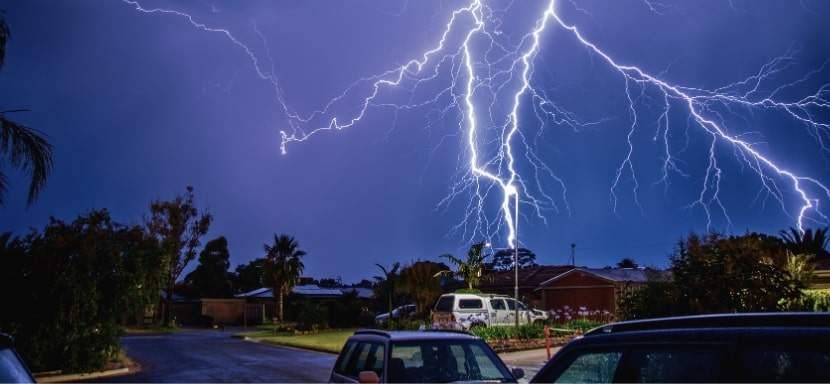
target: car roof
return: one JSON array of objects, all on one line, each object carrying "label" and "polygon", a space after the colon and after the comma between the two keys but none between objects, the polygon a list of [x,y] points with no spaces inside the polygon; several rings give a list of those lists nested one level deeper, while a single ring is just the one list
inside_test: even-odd
[{"label": "car roof", "polygon": [[826,327],[830,331],[830,313],[817,313],[813,312],[803,313],[782,312],[778,313],[754,313],[697,315],[628,321],[609,324],[592,330],[586,333],[585,337],[611,333],[616,334],[628,332],[642,332],[656,330],[731,328],[771,328],[794,327]]},{"label": "car roof", "polygon": [[462,331],[438,330],[404,331],[389,331],[373,329],[362,329],[356,331],[352,337],[361,336],[378,337],[387,339],[391,341],[435,340],[477,340],[481,338]]}]

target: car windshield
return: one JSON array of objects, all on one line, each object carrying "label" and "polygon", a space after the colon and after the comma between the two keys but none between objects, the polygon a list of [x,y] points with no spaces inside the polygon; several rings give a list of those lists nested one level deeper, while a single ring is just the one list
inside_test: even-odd
[{"label": "car windshield", "polygon": [[515,380],[504,365],[492,351],[480,340],[426,340],[393,343],[389,363],[389,382],[443,382],[476,381],[511,382]]},{"label": "car windshield", "polygon": [[4,348],[0,347],[0,382],[5,383],[13,382],[16,383],[27,383],[32,382],[32,379],[25,367],[21,363],[14,351],[8,348]]}]

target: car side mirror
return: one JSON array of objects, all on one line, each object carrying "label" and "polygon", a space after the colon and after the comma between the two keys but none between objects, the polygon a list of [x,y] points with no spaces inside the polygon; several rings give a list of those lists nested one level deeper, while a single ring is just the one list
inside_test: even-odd
[{"label": "car side mirror", "polygon": [[375,371],[361,371],[358,378],[360,383],[380,383],[380,379]]},{"label": "car side mirror", "polygon": [[512,368],[511,372],[514,378],[514,379],[518,380],[523,378],[525,375],[525,371],[521,368]]}]

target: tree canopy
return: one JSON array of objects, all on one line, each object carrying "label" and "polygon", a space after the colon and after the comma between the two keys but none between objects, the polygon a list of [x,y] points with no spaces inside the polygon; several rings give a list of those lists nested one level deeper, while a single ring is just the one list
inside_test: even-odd
[{"label": "tree canopy", "polygon": [[192,272],[185,277],[185,282],[193,287],[200,297],[207,298],[220,298],[229,297],[233,294],[232,281],[232,277],[228,270],[230,265],[229,258],[228,243],[224,236],[208,241],[199,255],[198,265]]}]

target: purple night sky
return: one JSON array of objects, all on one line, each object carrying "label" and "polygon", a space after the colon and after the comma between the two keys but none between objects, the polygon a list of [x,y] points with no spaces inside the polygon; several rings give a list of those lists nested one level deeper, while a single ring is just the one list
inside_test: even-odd
[{"label": "purple night sky", "polygon": [[[438,120],[438,105],[403,112],[375,105],[355,126],[338,132],[323,132],[280,152],[280,131],[291,128],[270,84],[258,77],[246,52],[222,34],[200,30],[178,15],[141,13],[125,1],[81,1],[29,0],[2,3],[11,32],[6,65],[0,73],[0,109],[30,108],[12,118],[45,133],[55,147],[55,169],[45,191],[31,208],[25,205],[26,178],[11,170],[6,206],[0,208],[0,230],[21,234],[44,225],[50,216],[68,220],[90,209],[108,208],[119,223],[140,223],[152,199],[171,198],[193,184],[199,206],[208,208],[215,220],[208,237],[227,236],[234,266],[263,255],[262,246],[275,233],[289,233],[307,250],[306,274],[317,277],[340,276],[349,283],[375,274],[374,264],[437,258],[440,253],[462,253],[474,235],[451,231],[465,216],[469,195],[459,195],[448,205],[438,207],[465,169],[463,118],[456,110]],[[519,238],[544,264],[566,264],[572,242],[577,244],[577,264],[602,267],[629,256],[644,265],[664,266],[677,240],[691,231],[707,231],[706,211],[696,205],[706,174],[711,137],[694,126],[679,107],[671,112],[669,141],[681,172],[672,173],[668,184],[659,183],[664,156],[658,119],[662,102],[655,91],[637,92],[639,125],[629,136],[631,121],[622,78],[563,29],[553,25],[543,33],[532,76],[534,84],[583,120],[597,123],[577,128],[550,123],[536,138],[535,151],[568,188],[565,200],[560,185],[543,178],[541,183],[560,209],[545,211],[546,225],[524,206]],[[817,71],[776,97],[789,101],[813,94],[830,80],[830,31],[830,3],[822,1],[609,1],[574,0],[557,2],[556,14],[620,63],[637,66],[673,84],[709,90],[749,78],[776,57],[791,54],[791,60],[758,88],[759,96]],[[356,80],[398,67],[436,45],[453,10],[466,5],[466,1],[142,1],[141,6],[185,11],[202,24],[231,31],[278,79],[287,105],[305,116],[325,105]],[[761,190],[759,178],[731,146],[719,142],[715,148],[722,173],[720,200],[732,223],[713,203],[710,229],[732,233],[755,231],[774,233],[796,224],[800,201],[786,181],[777,177],[783,204]],[[830,161],[814,136],[830,141],[827,130],[817,132],[771,109],[713,109],[734,133],[786,168],[830,186]],[[504,16],[502,40],[516,45],[544,10],[547,1],[515,1]],[[616,213],[609,196],[616,173],[628,151],[627,136],[635,143],[632,161],[639,187],[635,204],[631,174],[623,172],[618,187]],[[365,85],[336,106],[337,116],[354,114]],[[413,95],[388,87],[378,104],[405,100]],[[415,93],[421,98],[446,86],[433,81]],[[498,218],[498,196],[483,207],[491,218]],[[813,118],[827,122],[830,118],[826,108],[813,111]],[[497,247],[506,245],[503,229],[491,239]],[[830,198],[814,188],[809,191],[825,205]],[[822,225],[815,213],[805,226]],[[531,109],[521,110],[522,119],[533,120]],[[521,172],[533,176],[533,170],[524,164]],[[493,7],[508,7],[510,1],[499,1]]]}]

